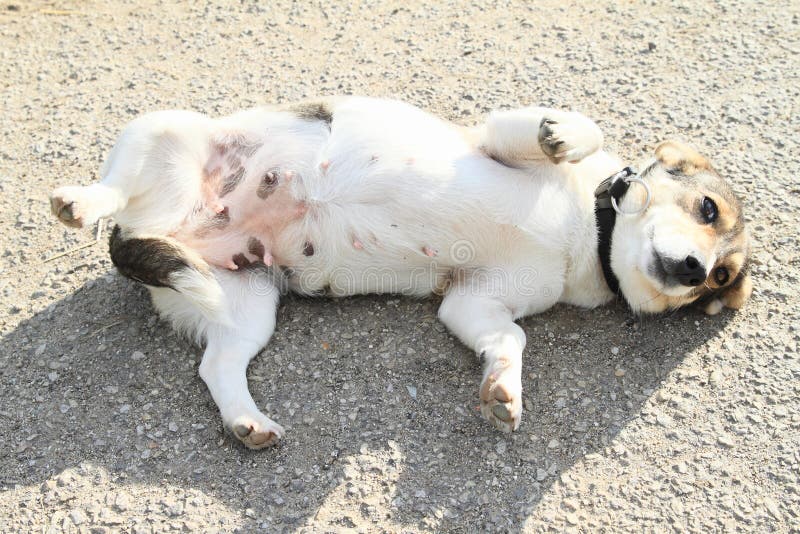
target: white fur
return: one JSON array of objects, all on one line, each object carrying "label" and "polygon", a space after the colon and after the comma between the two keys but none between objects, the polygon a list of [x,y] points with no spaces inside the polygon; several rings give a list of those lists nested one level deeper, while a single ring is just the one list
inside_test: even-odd
[{"label": "white fur", "polygon": [[[217,121],[195,113],[173,111],[148,114],[128,125],[104,166],[101,185],[56,190],[53,198],[72,201],[86,226],[100,216],[113,215],[121,226],[134,234],[169,235],[186,221],[200,197],[202,174],[212,140],[238,135],[264,144],[247,163],[247,178],[273,166],[290,167],[297,173],[291,194],[308,206],[308,214],[286,226],[270,249],[273,255],[296,272],[288,281],[293,290],[309,294],[326,288],[335,296],[379,291],[421,295],[448,286],[439,314],[446,327],[487,360],[480,402],[485,417],[502,430],[515,430],[521,417],[521,365],[526,336],[514,319],[545,310],[559,301],[593,308],[612,299],[598,263],[592,193],[599,181],[620,169],[620,161],[600,150],[603,137],[596,125],[581,114],[534,108],[493,113],[485,124],[467,131],[400,102],[348,97],[335,102],[332,132],[320,121],[302,120],[292,113],[265,108],[246,111]],[[179,328],[207,345],[200,371],[226,423],[250,447],[262,447],[279,439],[284,430],[259,412],[247,390],[245,371],[248,361],[266,344],[274,328],[277,291],[259,271],[231,272],[213,267],[213,281],[190,273],[177,283],[178,289],[150,288],[155,306]],[[557,158],[571,163],[554,164],[538,144],[539,127],[544,117],[556,121],[553,130],[563,143]],[[313,241],[316,253],[306,258],[300,245]]]}]

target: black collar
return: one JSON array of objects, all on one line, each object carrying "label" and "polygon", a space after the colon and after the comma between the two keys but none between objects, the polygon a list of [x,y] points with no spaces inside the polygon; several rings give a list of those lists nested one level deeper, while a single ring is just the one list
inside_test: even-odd
[{"label": "black collar", "polygon": [[637,175],[631,167],[627,167],[602,181],[595,191],[595,215],[598,232],[598,239],[597,244],[599,256],[605,280],[610,290],[616,295],[620,294],[619,281],[611,266],[611,239],[616,220],[617,211],[612,204],[612,199],[619,205],[623,197],[630,187],[630,183],[625,179]]}]

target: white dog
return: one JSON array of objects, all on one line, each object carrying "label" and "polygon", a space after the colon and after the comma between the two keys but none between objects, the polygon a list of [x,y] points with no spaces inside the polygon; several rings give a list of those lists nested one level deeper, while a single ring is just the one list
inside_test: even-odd
[{"label": "white dog", "polygon": [[58,188],[51,196],[52,211],[68,226],[82,227],[112,215],[118,224],[110,240],[111,258],[122,274],[146,284],[160,313],[206,346],[199,372],[221,412],[224,423],[247,447],[260,448],[276,443],[285,431],[259,410],[248,391],[245,368],[272,335],[281,287],[306,294],[346,295],[395,291],[413,295],[444,294],[438,315],[445,325],[484,360],[484,372],[479,394],[483,416],[502,431],[517,429],[522,411],[521,365],[526,336],[514,319],[543,311],[559,302],[594,308],[621,294],[634,311],[659,312],[702,299],[709,313],[741,306],[752,290],[745,266],[749,246],[738,201],[705,159],[688,147],[672,142],[662,144],[640,174],[620,173],[621,161],[601,150],[602,134],[595,124],[581,114],[538,108],[493,112],[484,124],[469,129],[450,124],[411,106],[395,101],[349,97],[274,108],[257,108],[219,119],[184,111],[155,112],[136,119],[125,129],[103,166],[101,183]]}]

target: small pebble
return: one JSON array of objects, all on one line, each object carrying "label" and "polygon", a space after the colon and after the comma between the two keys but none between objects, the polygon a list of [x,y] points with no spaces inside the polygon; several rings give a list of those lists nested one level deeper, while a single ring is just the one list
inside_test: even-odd
[{"label": "small pebble", "polygon": [[735,444],[732,439],[726,436],[719,436],[717,439],[718,444],[722,445],[724,447],[729,449],[734,448]]},{"label": "small pebble", "polygon": [[86,521],[86,517],[84,513],[79,509],[75,509],[69,513],[70,521],[77,526],[83,525]]}]

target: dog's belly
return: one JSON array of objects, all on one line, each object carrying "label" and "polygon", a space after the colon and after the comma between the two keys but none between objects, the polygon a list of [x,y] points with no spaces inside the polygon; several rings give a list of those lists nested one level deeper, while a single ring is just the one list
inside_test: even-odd
[{"label": "dog's belly", "polygon": [[[276,141],[257,145],[236,142],[214,148],[203,169],[201,202],[173,236],[196,251],[215,267],[237,270],[255,263],[273,264],[289,274],[289,286],[301,293],[342,295],[389,292],[422,295],[445,288],[454,272],[489,266],[509,265],[530,239],[519,227],[536,207],[541,195],[559,183],[554,177],[538,176],[535,187],[528,173],[502,166],[475,150],[456,129],[416,109],[394,104],[375,113],[369,102],[337,108],[331,132],[321,128],[302,138],[291,131],[271,130]],[[550,221],[544,217],[536,226],[546,236]]]},{"label": "dog's belly", "polygon": [[276,244],[288,226],[304,217],[307,212],[307,204],[291,192],[294,178],[292,171],[268,170],[238,184],[235,191],[228,192],[224,190],[225,185],[220,185],[207,178],[203,198],[187,221],[174,233],[174,237],[196,251],[211,265],[234,270],[256,263],[271,265],[276,261],[284,261],[276,249]]}]

